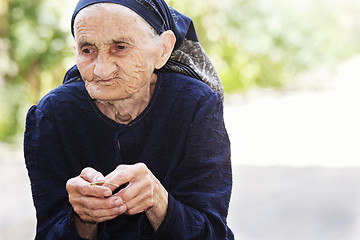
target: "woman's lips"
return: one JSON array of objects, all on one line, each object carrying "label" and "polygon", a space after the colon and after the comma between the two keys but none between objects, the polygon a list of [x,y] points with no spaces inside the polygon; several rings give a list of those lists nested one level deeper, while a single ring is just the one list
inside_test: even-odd
[{"label": "woman's lips", "polygon": [[96,81],[99,83],[97,84],[104,85],[110,85],[108,86],[113,85],[114,85],[115,81],[114,79],[102,79],[104,80],[100,80]]}]

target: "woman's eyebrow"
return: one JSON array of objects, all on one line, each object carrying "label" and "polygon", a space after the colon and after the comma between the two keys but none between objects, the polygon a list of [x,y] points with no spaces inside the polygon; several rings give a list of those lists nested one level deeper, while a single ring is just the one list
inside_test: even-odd
[{"label": "woman's eyebrow", "polygon": [[121,38],[117,39],[113,39],[112,42],[114,44],[118,44],[125,43],[131,45],[135,45],[130,39],[124,38]]},{"label": "woman's eyebrow", "polygon": [[79,47],[82,48],[86,46],[91,46],[95,45],[87,41],[82,41],[79,43]]}]

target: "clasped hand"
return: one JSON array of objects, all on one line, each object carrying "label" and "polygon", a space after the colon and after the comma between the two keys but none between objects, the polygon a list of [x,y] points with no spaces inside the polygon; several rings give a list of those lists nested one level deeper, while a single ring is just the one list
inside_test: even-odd
[{"label": "clasped hand", "polygon": [[[99,223],[113,219],[122,214],[134,215],[145,211],[152,225],[155,230],[159,227],[167,211],[168,197],[168,193],[158,180],[144,164],[140,163],[133,165],[119,165],[115,170],[105,177],[99,172],[92,168],[84,168],[80,175],[67,181],[66,187],[71,205],[76,213],[84,222],[93,223]],[[115,194],[112,192],[117,188],[115,185],[122,185],[127,183],[127,186]],[[91,185],[95,182],[107,182],[101,185]]]}]

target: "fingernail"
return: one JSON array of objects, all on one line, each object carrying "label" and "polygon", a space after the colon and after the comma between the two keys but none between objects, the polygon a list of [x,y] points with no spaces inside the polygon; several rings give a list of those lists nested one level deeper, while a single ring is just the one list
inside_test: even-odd
[{"label": "fingernail", "polygon": [[121,207],[119,206],[123,205],[123,203],[121,199],[119,198],[118,197],[115,201],[116,208],[117,207]]},{"label": "fingernail", "polygon": [[123,205],[120,206],[119,209],[121,212],[125,212],[126,211],[126,207],[124,203]]},{"label": "fingernail", "polygon": [[109,190],[108,190],[104,192],[104,197],[110,197],[112,194],[113,193]]}]

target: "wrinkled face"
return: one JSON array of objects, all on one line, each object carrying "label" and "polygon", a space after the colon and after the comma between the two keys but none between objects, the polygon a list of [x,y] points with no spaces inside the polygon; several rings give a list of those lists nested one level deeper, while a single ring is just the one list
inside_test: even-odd
[{"label": "wrinkled face", "polygon": [[92,98],[105,101],[127,99],[137,92],[148,83],[153,76],[156,63],[160,54],[161,44],[159,44],[159,37],[145,20],[131,10],[123,6],[116,4],[103,4],[101,5],[92,5],[81,10],[76,17],[74,24],[75,40],[76,42],[74,48],[78,68],[82,77],[86,84],[86,89]]}]

